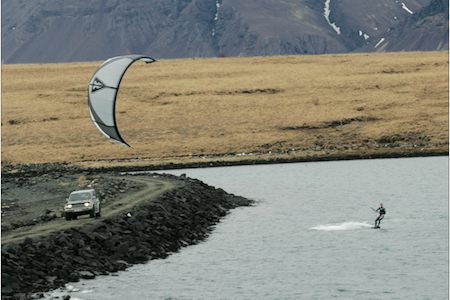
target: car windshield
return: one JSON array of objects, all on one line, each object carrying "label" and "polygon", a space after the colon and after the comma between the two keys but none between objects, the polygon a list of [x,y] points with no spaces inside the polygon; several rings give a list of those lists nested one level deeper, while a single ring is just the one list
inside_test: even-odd
[{"label": "car windshield", "polygon": [[69,198],[69,201],[87,200],[91,199],[90,194],[89,192],[82,192],[84,193],[79,193],[71,194]]}]

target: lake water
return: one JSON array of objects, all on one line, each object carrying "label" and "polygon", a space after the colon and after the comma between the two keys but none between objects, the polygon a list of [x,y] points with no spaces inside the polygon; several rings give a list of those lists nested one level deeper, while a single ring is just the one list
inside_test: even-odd
[{"label": "lake water", "polygon": [[[163,260],[154,260],[142,265],[136,265],[114,276],[100,276],[93,280],[85,280],[67,285],[67,290],[58,290],[46,295],[47,299],[68,294],[74,299],[338,299],[448,299],[449,265],[449,232],[448,157],[416,158],[285,164],[178,170],[165,172],[177,175],[186,173],[188,177],[197,178],[208,184],[257,201],[255,206],[235,209],[220,222],[205,242],[185,248]],[[377,208],[381,202],[387,210],[380,229],[371,228],[377,215],[370,207]]]}]

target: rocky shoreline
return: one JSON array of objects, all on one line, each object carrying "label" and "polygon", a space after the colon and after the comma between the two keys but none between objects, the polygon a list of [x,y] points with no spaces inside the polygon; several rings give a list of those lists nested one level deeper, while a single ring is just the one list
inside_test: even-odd
[{"label": "rocky shoreline", "polygon": [[[127,212],[100,219],[96,222],[51,233],[39,238],[25,238],[22,242],[2,244],[2,299],[23,299],[38,297],[41,293],[62,287],[69,282],[75,282],[81,279],[89,279],[126,269],[130,265],[154,259],[164,258],[183,247],[199,243],[207,237],[216,223],[231,209],[241,206],[250,206],[253,201],[227,193],[221,189],[217,189],[195,179],[164,174],[158,176],[165,180],[181,182],[179,187],[172,189],[152,201],[144,202],[132,208]],[[21,177],[40,175],[66,167],[53,165],[42,168],[37,167],[29,172],[20,172]],[[76,169],[66,170],[75,174]],[[148,174],[139,176],[150,176],[154,174]]]},{"label": "rocky shoreline", "polygon": [[83,174],[88,175],[109,173],[126,172],[154,171],[178,169],[218,167],[246,165],[274,164],[285,163],[312,162],[327,161],[392,158],[422,157],[435,156],[449,156],[448,142],[441,145],[430,147],[423,145],[412,146],[408,149],[398,148],[394,148],[387,144],[382,148],[374,150],[352,151],[339,151],[332,153],[321,151],[314,151],[310,154],[305,156],[296,156],[289,152],[279,152],[274,157],[262,156],[251,156],[241,157],[237,160],[227,160],[228,155],[196,155],[202,157],[202,161],[186,162],[181,162],[177,159],[164,163],[154,164],[150,162],[144,164],[136,164],[137,159],[128,160],[124,160],[113,165],[109,165],[101,162],[98,167],[90,167],[83,164],[53,163],[38,164],[8,165],[2,165],[2,178],[30,177],[43,175],[55,172],[62,172],[66,174]]}]

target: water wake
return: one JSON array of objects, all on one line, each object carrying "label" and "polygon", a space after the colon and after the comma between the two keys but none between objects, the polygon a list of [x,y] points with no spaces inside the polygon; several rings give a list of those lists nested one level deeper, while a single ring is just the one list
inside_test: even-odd
[{"label": "water wake", "polygon": [[315,227],[309,228],[314,230],[331,231],[348,230],[352,230],[372,227],[373,226],[365,222],[343,222],[345,223],[331,224],[323,225],[319,225]]}]

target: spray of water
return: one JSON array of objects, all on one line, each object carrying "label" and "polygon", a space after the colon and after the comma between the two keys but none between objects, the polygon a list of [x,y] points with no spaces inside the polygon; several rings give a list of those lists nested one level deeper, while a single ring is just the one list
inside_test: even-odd
[{"label": "spray of water", "polygon": [[350,230],[354,230],[373,227],[369,224],[365,222],[343,222],[345,223],[331,224],[323,225],[319,225],[315,227],[310,228],[310,229],[315,230],[329,231]]}]

